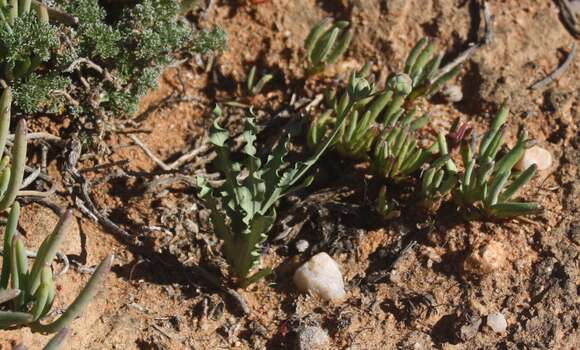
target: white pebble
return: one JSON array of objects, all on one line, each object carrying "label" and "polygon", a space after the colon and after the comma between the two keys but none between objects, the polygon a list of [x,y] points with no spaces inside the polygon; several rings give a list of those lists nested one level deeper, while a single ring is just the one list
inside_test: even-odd
[{"label": "white pebble", "polygon": [[298,252],[301,253],[305,252],[309,247],[309,242],[303,239],[300,240],[299,240],[295,243],[295,247]]},{"label": "white pebble", "polygon": [[318,327],[314,326],[308,326],[299,331],[298,338],[298,350],[315,350],[327,348],[330,342],[329,336],[326,331]]},{"label": "white pebble", "polygon": [[550,152],[543,148],[536,145],[526,150],[523,156],[520,161],[516,165],[516,169],[522,171],[534,164],[536,164],[538,170],[545,170],[551,167],[552,161],[552,156]]},{"label": "white pebble", "polygon": [[307,292],[318,295],[323,299],[336,302],[342,300],[346,294],[343,281],[342,274],[338,265],[329,255],[323,252],[316,255],[297,269],[293,277],[293,280],[298,289],[303,292]]},{"label": "white pebble", "polygon": [[504,315],[502,313],[498,312],[497,313],[491,314],[487,316],[487,324],[494,332],[498,333],[502,333],[506,331],[507,327],[507,322]]},{"label": "white pebble", "polygon": [[459,102],[463,99],[463,95],[461,87],[457,85],[446,85],[442,91],[443,96],[448,102],[453,103]]}]

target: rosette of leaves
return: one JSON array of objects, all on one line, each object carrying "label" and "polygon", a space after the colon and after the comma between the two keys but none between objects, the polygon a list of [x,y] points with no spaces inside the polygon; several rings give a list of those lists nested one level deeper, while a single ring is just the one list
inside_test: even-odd
[{"label": "rosette of leaves", "polygon": [[263,269],[250,276],[250,272],[260,261],[260,246],[268,236],[276,218],[275,203],[287,194],[311,183],[313,176],[306,176],[309,170],[318,160],[330,145],[356,101],[368,96],[370,89],[368,82],[353,75],[350,80],[348,89],[343,100],[342,113],[334,130],[309,159],[295,164],[283,170],[291,134],[285,134],[264,162],[257,155],[256,142],[256,128],[252,118],[247,119],[243,136],[245,143],[243,150],[244,161],[240,163],[232,161],[227,142],[229,138],[228,132],[219,125],[217,119],[222,115],[219,107],[214,111],[216,119],[210,131],[210,141],[216,149],[217,155],[215,166],[223,175],[223,183],[217,188],[213,189],[204,178],[198,178],[199,196],[211,212],[210,217],[216,236],[223,241],[222,252],[230,268],[230,275],[237,280],[243,288],[270,273],[270,269]]},{"label": "rosette of leaves", "polygon": [[433,57],[433,52],[435,48],[434,44],[425,37],[418,41],[407,57],[405,65],[404,73],[408,75],[412,80],[412,90],[406,99],[411,102],[422,96],[429,98],[439,91],[447,82],[459,74],[460,70],[460,66],[455,67],[448,72],[441,71],[440,66],[443,55],[441,52]]},{"label": "rosette of leaves", "polygon": [[68,211],[63,215],[52,233],[44,240],[39,249],[33,264],[29,269],[27,258],[28,257],[22,236],[17,232],[17,228],[20,206],[16,201],[10,210],[3,239],[3,251],[2,268],[0,274],[0,329],[4,329],[27,325],[34,331],[46,333],[58,332],[80,315],[85,307],[103,285],[113,260],[113,256],[109,255],[100,263],[84,288],[73,302],[58,319],[46,324],[41,321],[50,311],[57,292],[52,272],[51,265],[55,257],[57,249],[69,227],[72,221],[72,211]]},{"label": "rosette of leaves", "polygon": [[[354,159],[364,159],[368,158],[373,145],[384,128],[392,128],[399,120],[405,111],[402,107],[406,97],[411,90],[411,80],[406,74],[397,74],[389,78],[385,91],[375,93],[374,85],[372,89],[374,96],[360,101],[355,105],[346,122],[339,132],[333,146],[341,156]],[[311,148],[316,146],[333,125],[338,111],[337,107],[341,101],[332,100],[333,108],[326,111],[320,116],[313,120],[308,131],[307,142]],[[429,120],[428,114],[424,114],[419,118],[415,118],[416,109],[412,109],[406,116],[405,121],[412,123],[414,129],[418,129],[424,126]]]},{"label": "rosette of leaves", "polygon": [[[427,38],[423,38],[417,43],[408,56],[406,61],[404,73],[393,74],[388,80],[384,91],[371,98],[361,101],[354,107],[343,128],[337,137],[334,146],[340,154],[348,158],[363,159],[368,158],[370,152],[379,135],[387,128],[387,132],[394,127],[403,115],[411,115],[415,113],[414,104],[417,99],[422,96],[429,97],[438,91],[451,79],[459,73],[460,68],[456,67],[449,72],[442,72],[440,68],[442,53],[433,57],[434,46]],[[314,147],[326,134],[335,121],[336,99],[329,98],[332,107],[313,120],[308,131],[307,141],[310,147]],[[429,117],[426,113],[414,122],[415,130],[422,127],[429,122]],[[324,31],[328,24],[323,21],[311,33],[310,37],[317,33],[329,33]],[[371,67],[367,65],[363,70],[369,73]]]},{"label": "rosette of leaves", "polygon": [[523,131],[518,135],[518,139],[514,147],[501,156],[499,156],[503,144],[504,128],[510,110],[504,105],[500,109],[493,121],[490,128],[483,136],[475,155],[474,152],[476,139],[472,138],[471,143],[465,140],[461,145],[461,153],[464,164],[465,170],[460,176],[460,183],[454,194],[455,202],[463,208],[476,208],[486,216],[494,218],[509,218],[523,215],[536,214],[542,211],[541,207],[536,203],[515,201],[512,199],[524,185],[532,179],[537,170],[535,164],[529,167],[522,172],[518,173],[513,172],[513,167],[522,157],[526,149],[533,145],[533,141],[528,139],[527,132]]},{"label": "rosette of leaves", "polygon": [[422,165],[433,157],[437,151],[437,144],[435,143],[428,148],[423,148],[415,135],[414,131],[424,123],[424,118],[413,120],[413,113],[407,113],[404,117],[399,125],[385,128],[377,141],[372,155],[371,166],[375,173],[384,178],[392,180],[396,182],[403,180],[418,170]]},{"label": "rosette of leaves", "polygon": [[333,22],[332,18],[326,18],[315,25],[311,30],[304,42],[304,48],[306,52],[308,65],[307,69],[309,75],[318,73],[324,70],[327,64],[334,64],[347,50],[353,37],[353,30],[348,28],[350,24],[348,21],[339,21]]}]

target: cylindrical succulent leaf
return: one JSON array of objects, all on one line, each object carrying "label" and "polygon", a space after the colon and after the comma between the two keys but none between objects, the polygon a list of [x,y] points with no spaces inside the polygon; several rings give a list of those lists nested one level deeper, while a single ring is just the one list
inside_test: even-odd
[{"label": "cylindrical succulent leaf", "polygon": [[10,126],[11,112],[12,94],[10,88],[5,88],[0,98],[0,155],[3,155],[7,141]]},{"label": "cylindrical succulent leaf", "polygon": [[405,70],[404,70],[406,74],[410,74],[411,71],[413,67],[414,66],[418,56],[423,50],[425,46],[428,42],[428,38],[424,37],[418,41],[409,54],[405,65]]},{"label": "cylindrical succulent leaf", "polygon": [[29,324],[32,320],[32,315],[28,313],[21,312],[5,311],[0,311],[0,329],[21,325]]},{"label": "cylindrical succulent leaf", "polygon": [[304,45],[308,58],[311,58],[312,52],[314,49],[315,45],[321,37],[326,31],[331,21],[331,18],[326,18],[314,26],[305,40],[305,44]]},{"label": "cylindrical succulent leaf", "polygon": [[341,57],[347,50],[352,40],[353,36],[353,30],[348,30],[338,41],[338,42],[329,54],[327,58],[327,62],[331,64],[335,63],[337,59]]},{"label": "cylindrical succulent leaf", "polygon": [[73,302],[66,310],[62,316],[52,323],[46,325],[38,324],[33,325],[33,331],[37,331],[49,333],[57,332],[68,325],[73,320],[80,315],[86,306],[95,296],[103,285],[109,272],[113,262],[114,257],[111,253],[98,265],[95,271],[81,292]]},{"label": "cylindrical succulent leaf", "polygon": [[538,214],[542,212],[542,208],[536,203],[504,202],[506,203],[499,203],[494,205],[488,209],[489,214],[494,217],[499,218],[509,218],[524,215]]},{"label": "cylindrical succulent leaf", "polygon": [[52,281],[52,273],[50,267],[46,266],[42,268],[41,278],[41,282],[40,286],[36,292],[34,296],[34,304],[33,308],[31,312],[33,314],[35,322],[42,316],[48,302],[50,290],[50,284]]},{"label": "cylindrical succulent leaf", "polygon": [[12,205],[17,195],[23,180],[26,161],[27,141],[26,123],[22,118],[17,125],[14,143],[12,153],[12,164],[9,184],[5,194],[0,203],[0,211],[4,211]]},{"label": "cylindrical succulent leaf", "polygon": [[23,16],[29,13],[31,8],[31,0],[20,0],[19,3],[19,16]]},{"label": "cylindrical succulent leaf", "polygon": [[536,173],[538,165],[534,164],[529,167],[523,172],[509,185],[507,187],[504,192],[500,196],[498,201],[503,202],[510,199],[518,190],[532,179]]},{"label": "cylindrical succulent leaf", "polygon": [[340,32],[340,29],[335,27],[331,30],[322,36],[322,37],[316,44],[312,52],[311,59],[312,65],[316,66],[324,62],[332,47],[333,47]]},{"label": "cylindrical succulent leaf", "polygon": [[11,260],[12,242],[13,238],[17,231],[18,220],[20,211],[20,204],[16,202],[12,207],[8,218],[4,235],[3,246],[4,253],[2,269],[0,275],[0,289],[5,289],[8,287],[9,279],[11,272]]},{"label": "cylindrical succulent leaf", "polygon": [[60,349],[60,348],[66,339],[67,336],[70,331],[70,328],[66,327],[64,327],[47,343],[43,349],[44,350],[56,350]]},{"label": "cylindrical succulent leaf", "polygon": [[41,273],[44,266],[49,266],[56,255],[57,250],[72,222],[73,215],[71,210],[67,210],[60,219],[52,233],[48,236],[42,244],[37,254],[37,256],[30,273],[30,293],[34,295],[41,282]]}]

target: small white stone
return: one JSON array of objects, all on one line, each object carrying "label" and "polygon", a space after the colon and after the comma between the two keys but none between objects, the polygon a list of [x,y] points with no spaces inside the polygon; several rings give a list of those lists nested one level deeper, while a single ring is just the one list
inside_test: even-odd
[{"label": "small white stone", "polygon": [[294,283],[300,291],[319,295],[323,299],[336,302],[342,300],[346,294],[343,281],[342,274],[338,265],[329,255],[323,252],[316,255],[297,269],[293,277]]},{"label": "small white stone", "polygon": [[536,145],[525,151],[524,155],[516,165],[516,169],[522,171],[534,164],[536,164],[538,170],[545,170],[551,167],[552,161],[552,157],[551,153],[547,150]]},{"label": "small white stone", "polygon": [[309,247],[309,243],[307,240],[301,239],[302,240],[298,240],[295,244],[295,247],[298,252],[301,253],[305,252]]},{"label": "small white stone", "polygon": [[330,342],[330,339],[326,331],[319,327],[313,326],[309,326],[300,330],[298,334],[298,350],[318,350],[327,348]]},{"label": "small white stone", "polygon": [[462,100],[463,96],[462,90],[460,86],[456,85],[446,85],[442,91],[442,94],[446,101],[453,103],[459,102]]},{"label": "small white stone", "polygon": [[502,333],[506,331],[507,327],[507,322],[504,315],[502,313],[498,312],[497,313],[491,314],[487,316],[487,324],[494,332],[498,333]]}]

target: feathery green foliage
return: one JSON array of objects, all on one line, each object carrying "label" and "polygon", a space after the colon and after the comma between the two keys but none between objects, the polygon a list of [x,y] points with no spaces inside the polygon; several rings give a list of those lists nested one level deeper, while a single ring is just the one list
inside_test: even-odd
[{"label": "feathery green foliage", "polygon": [[11,208],[4,234],[2,269],[0,273],[0,329],[4,329],[26,325],[31,327],[33,331],[48,333],[58,332],[81,314],[84,308],[97,292],[104,282],[113,260],[113,255],[107,256],[98,266],[85,287],[74,301],[58,319],[48,324],[42,324],[42,317],[49,313],[57,293],[50,266],[56,255],[57,249],[72,222],[72,211],[68,211],[63,215],[52,233],[44,240],[39,249],[33,265],[29,268],[23,238],[17,231],[17,226],[20,209],[20,205],[16,201]]},{"label": "feathery green foliage", "polygon": [[[13,17],[12,7],[4,0],[0,20],[0,64],[4,79],[13,86],[16,110],[31,113],[46,111],[57,113],[69,112],[94,116],[111,116],[135,113],[139,99],[149,90],[156,86],[159,76],[164,67],[173,61],[176,54],[194,52],[205,53],[212,50],[221,50],[225,46],[226,34],[218,28],[208,31],[194,31],[181,14],[181,3],[177,0],[147,0],[101,5],[98,0],[56,0],[52,3],[60,8],[47,8],[36,0],[18,0],[18,10]],[[47,20],[50,12],[51,23]],[[56,95],[50,93],[58,91]]]},{"label": "feathery green foliage", "polygon": [[16,0],[9,3],[0,0],[0,66],[2,70],[2,79],[9,81],[23,79],[37,68],[42,62],[46,62],[50,57],[51,51],[58,47],[59,42],[56,28],[48,23],[48,15],[46,7],[41,4],[36,4],[33,9],[31,0]]},{"label": "feathery green foliage", "polygon": [[310,184],[313,180],[313,176],[306,176],[309,170],[318,160],[331,144],[354,104],[369,95],[371,91],[370,84],[353,74],[343,98],[344,104],[335,129],[308,160],[297,163],[282,171],[291,135],[285,134],[264,163],[258,156],[255,144],[257,130],[251,117],[247,119],[243,135],[245,142],[243,150],[244,159],[243,163],[232,162],[228,144],[229,133],[219,125],[217,119],[222,115],[219,107],[214,111],[216,119],[210,132],[210,141],[216,149],[217,155],[215,166],[223,174],[224,182],[217,188],[213,189],[205,179],[198,178],[199,197],[203,199],[207,208],[211,211],[210,217],[216,236],[223,241],[222,252],[230,266],[232,277],[239,278],[241,286],[247,286],[269,273],[268,269],[259,271],[248,277],[253,267],[259,264],[260,258],[259,248],[266,238],[276,219],[275,205],[279,199],[291,192]]},{"label": "feathery green foliage", "polygon": [[499,156],[504,136],[504,125],[509,115],[509,110],[506,106],[502,106],[492,123],[490,128],[483,136],[476,154],[474,154],[475,144],[475,137],[471,143],[465,140],[461,145],[461,154],[465,170],[460,176],[460,184],[454,192],[455,201],[460,207],[479,208],[486,216],[496,218],[508,218],[522,215],[535,214],[542,211],[541,207],[535,203],[511,201],[515,194],[528,182],[532,179],[536,172],[536,165],[531,166],[519,174],[512,174],[513,168],[522,157],[526,149],[533,145],[532,141],[528,139],[527,132],[523,131],[519,134],[516,145],[502,156]]},{"label": "feathery green foliage", "polygon": [[350,24],[348,21],[337,21],[333,23],[332,18],[326,18],[314,26],[305,40],[304,47],[308,61],[308,65],[307,69],[309,74],[314,74],[323,71],[326,65],[334,63],[347,51],[353,37],[353,33],[352,29],[347,29]]}]

